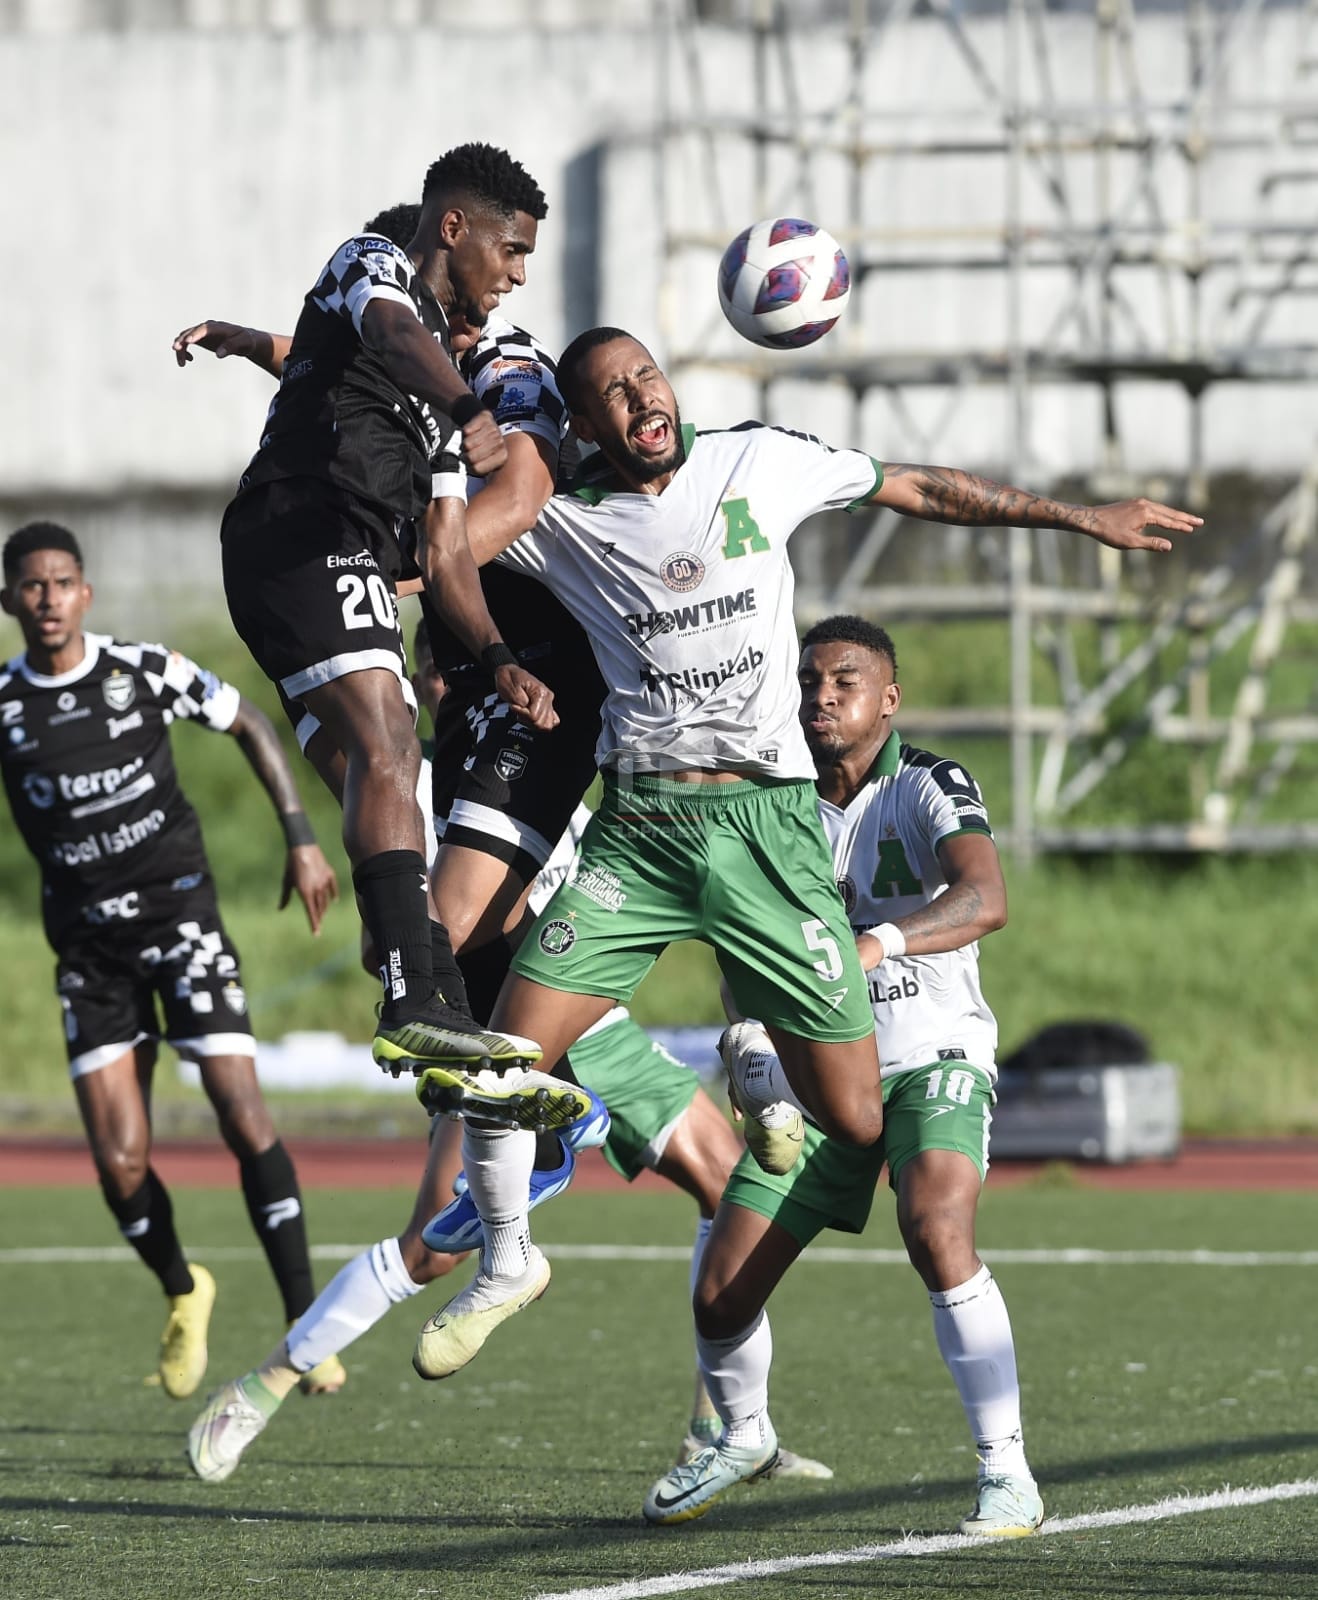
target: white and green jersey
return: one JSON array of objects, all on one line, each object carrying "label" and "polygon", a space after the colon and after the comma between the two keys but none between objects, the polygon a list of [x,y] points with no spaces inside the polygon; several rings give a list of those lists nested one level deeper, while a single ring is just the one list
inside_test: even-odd
[{"label": "white and green jersey", "polygon": [[831,449],[812,437],[752,422],[730,430],[702,433],[683,427],[686,460],[660,495],[609,490],[606,461],[594,457],[571,493],[553,496],[533,528],[499,558],[541,579],[586,629],[609,690],[597,754],[599,765],[654,772],[681,767],[733,768],[811,782],[816,773],[799,724],[798,654],[788,540],[802,520],[822,510],[853,507],[870,498],[882,481],[882,467],[860,451]]},{"label": "white and green jersey", "polygon": [[[965,831],[992,835],[986,808],[976,780],[958,763],[903,744],[895,729],[886,740],[860,793],[845,809],[820,799],[819,810],[833,856],[839,890],[856,934],[910,914],[942,894],[948,886],[936,851],[940,842]],[[996,1078],[997,1024],[979,986],[978,943],[974,942],[950,952],[885,959],[867,975],[883,1078],[940,1060],[966,1061]]]}]

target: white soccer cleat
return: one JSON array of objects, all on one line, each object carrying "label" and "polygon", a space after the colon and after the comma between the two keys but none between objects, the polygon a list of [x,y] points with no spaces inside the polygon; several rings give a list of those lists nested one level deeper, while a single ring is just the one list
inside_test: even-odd
[{"label": "white soccer cleat", "polygon": [[719,1038],[718,1050],[728,1075],[730,1096],[736,1108],[742,1113],[745,1142],[762,1170],[773,1175],[784,1175],[794,1167],[803,1150],[804,1120],[799,1110],[788,1101],[767,1099],[771,1068],[776,1056],[770,1037],[760,1024],[746,1021],[730,1025]]},{"label": "white soccer cleat", "polygon": [[834,1471],[823,1462],[797,1453],[786,1448],[780,1448],[778,1463],[766,1471],[765,1476],[771,1478],[789,1478],[815,1480],[828,1480],[834,1477]]},{"label": "white soccer cleat", "polygon": [[517,1279],[490,1277],[479,1271],[472,1281],[422,1326],[413,1355],[413,1365],[418,1374],[427,1380],[442,1379],[461,1369],[475,1357],[496,1327],[543,1296],[551,1277],[549,1264],[538,1247],[532,1245],[526,1271]]},{"label": "white soccer cleat", "polygon": [[739,1483],[762,1479],[772,1475],[779,1458],[776,1436],[770,1426],[767,1443],[754,1449],[715,1445],[700,1450],[689,1460],[675,1466],[652,1486],[641,1509],[646,1520],[656,1525],[673,1525],[702,1516],[716,1500]]},{"label": "white soccer cleat", "polygon": [[239,1380],[233,1380],[212,1394],[205,1408],[193,1424],[188,1435],[188,1458],[196,1475],[206,1482],[218,1482],[228,1478],[236,1468],[244,1451],[264,1431],[268,1418],[247,1398]]},{"label": "white soccer cleat", "polygon": [[975,1508],[960,1524],[962,1534],[1006,1538],[1025,1537],[1033,1534],[1044,1521],[1044,1507],[1036,1485],[1030,1477],[1003,1475],[987,1475],[979,1480]]}]

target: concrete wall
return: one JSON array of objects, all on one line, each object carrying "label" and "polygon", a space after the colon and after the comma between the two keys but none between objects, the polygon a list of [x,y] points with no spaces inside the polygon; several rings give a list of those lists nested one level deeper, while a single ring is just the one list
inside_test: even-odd
[{"label": "concrete wall", "polygon": [[[435,30],[430,19],[450,20],[442,1],[220,0],[0,0],[0,211],[7,243],[8,329],[0,359],[0,514],[8,526],[30,513],[66,515],[93,537],[104,607],[128,612],[149,588],[165,586],[170,607],[214,599],[218,508],[255,444],[271,384],[247,366],[202,358],[180,373],[167,347],[179,328],[210,314],[286,329],[330,249],[378,207],[416,194],[426,164],[450,144],[475,137],[506,145],[535,172],[552,203],[527,285],[509,309],[555,346],[592,320],[620,321],[654,337],[662,356],[693,345],[735,349],[714,305],[711,252],[685,259],[663,298],[658,196],[659,50],[637,7],[603,9],[621,24],[574,28],[567,5],[532,9],[555,26]],[[1006,337],[1004,299],[983,277],[924,270],[886,274],[834,337],[840,349],[999,348]],[[1000,172],[973,161],[935,169],[895,158],[868,168],[862,212],[894,250],[914,224],[997,227],[1004,199]],[[929,21],[906,24],[872,66],[871,105],[912,108],[903,127],[955,129],[982,96],[943,32]],[[1291,471],[1313,444],[1312,389],[1215,395],[1208,417],[1213,465]],[[678,213],[723,238],[775,200],[793,198],[790,159],[757,190],[747,159],[727,154],[721,206],[709,198],[709,147],[685,141],[662,174]],[[896,458],[917,453],[921,428],[894,414],[881,394],[854,411],[847,396],[801,389],[791,419]],[[1034,406],[1032,458],[1046,475],[1094,466],[1100,437],[1093,394],[1040,393]],[[1180,397],[1155,388],[1130,398],[1144,471],[1183,463],[1188,422]],[[1003,394],[987,388],[969,396],[954,431],[956,461],[991,469],[1006,453]],[[706,80],[723,110],[754,108],[746,37],[710,27],[700,36]],[[1140,60],[1145,82],[1169,98],[1184,88],[1183,30],[1175,17],[1143,22]],[[1292,67],[1293,21],[1281,13],[1232,58],[1241,84],[1279,83]],[[836,103],[845,63],[842,37],[822,30],[804,43],[798,87],[807,107]],[[729,421],[758,409],[752,384],[692,376],[684,398],[692,419]],[[1076,18],[1057,21],[1060,82],[1091,88],[1092,27]],[[1255,205],[1259,161],[1222,162],[1207,205],[1226,216]],[[842,213],[847,173],[840,162],[813,197],[823,217]],[[1003,25],[995,18],[971,24],[977,44],[1000,70]],[[1045,324],[1065,287],[1064,273],[1032,297],[1030,318]],[[1036,175],[1025,196],[1028,213],[1045,219],[1049,204]],[[1300,303],[1301,334],[1318,339],[1318,299]],[[937,415],[941,395],[913,395],[915,423]],[[526,7],[479,7],[482,19],[525,21]],[[1168,205],[1183,203],[1174,162],[1164,172]],[[1151,278],[1143,295],[1156,310],[1161,290]]]}]

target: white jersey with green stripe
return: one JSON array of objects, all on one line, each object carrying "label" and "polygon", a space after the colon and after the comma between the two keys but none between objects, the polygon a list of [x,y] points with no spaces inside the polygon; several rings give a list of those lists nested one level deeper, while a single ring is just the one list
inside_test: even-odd
[{"label": "white jersey with green stripe", "polygon": [[810,436],[749,422],[729,430],[698,433],[683,426],[686,459],[660,495],[612,491],[603,457],[591,458],[570,493],[552,497],[533,529],[499,558],[543,580],[586,629],[609,690],[597,756],[600,766],[651,773],[685,767],[728,768],[812,782],[816,773],[799,724],[798,654],[788,539],[804,519],[823,510],[856,507],[871,497],[883,480],[880,465],[861,451],[832,449]]},{"label": "white jersey with green stripe", "polygon": [[[863,789],[845,809],[821,799],[818,806],[833,856],[838,886],[856,934],[910,914],[945,892],[947,884],[938,855],[939,843],[964,831],[992,835],[987,811],[976,780],[960,763],[903,744],[895,729],[882,747]],[[980,988],[977,941],[950,952],[887,958],[867,975],[883,1077],[939,1061],[966,1062],[996,1079],[997,1024]]]}]

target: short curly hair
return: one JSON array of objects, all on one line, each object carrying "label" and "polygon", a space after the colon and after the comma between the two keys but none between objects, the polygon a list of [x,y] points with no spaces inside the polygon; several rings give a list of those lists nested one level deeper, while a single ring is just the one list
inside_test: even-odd
[{"label": "short curly hair", "polygon": [[509,219],[520,210],[538,221],[546,217],[547,205],[543,193],[528,172],[503,149],[482,143],[469,143],[451,149],[435,161],[427,170],[422,191],[423,204],[438,196],[463,195],[478,204]]},{"label": "short curly hair", "polygon": [[802,650],[813,646],[837,642],[855,643],[886,658],[890,664],[894,680],[897,676],[897,657],[892,639],[884,628],[851,614],[840,614],[822,620],[811,627],[801,639]]},{"label": "short curly hair", "polygon": [[405,202],[397,204],[380,212],[364,225],[363,233],[382,236],[402,249],[406,249],[416,234],[422,207],[416,203]]},{"label": "short curly hair", "polygon": [[606,344],[625,339],[632,339],[633,335],[616,326],[600,326],[586,330],[574,338],[562,352],[556,365],[556,372],[559,388],[570,414],[581,415],[584,403],[584,391],[578,377],[578,370],[590,352]]},{"label": "short curly hair", "polygon": [[28,555],[45,550],[61,550],[71,555],[81,570],[84,565],[82,550],[75,535],[64,526],[48,521],[34,521],[19,528],[9,537],[4,546],[2,559],[4,580],[8,583],[17,577],[22,562]]}]

